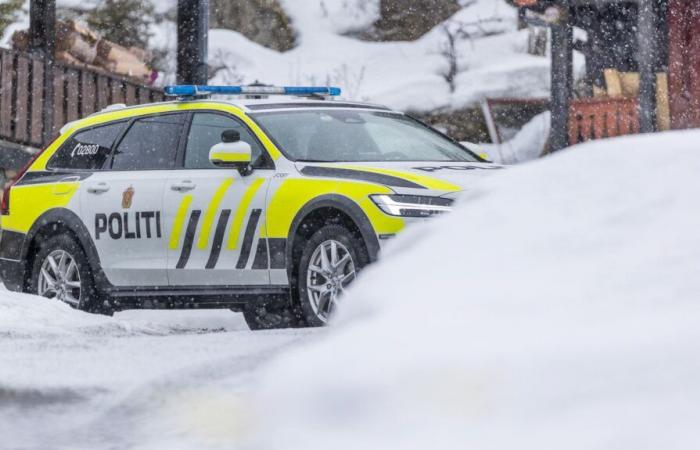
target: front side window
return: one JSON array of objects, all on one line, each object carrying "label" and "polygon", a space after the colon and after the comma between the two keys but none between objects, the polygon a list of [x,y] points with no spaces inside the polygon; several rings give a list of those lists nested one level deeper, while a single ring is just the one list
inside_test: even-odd
[{"label": "front side window", "polygon": [[439,133],[415,120],[400,114],[376,111],[336,110],[308,110],[259,113],[251,115],[292,160],[317,162],[408,161],[412,162],[425,161],[466,162],[479,161],[478,157]]},{"label": "front side window", "polygon": [[174,166],[178,143],[184,120],[184,114],[170,114],[166,115],[147,117],[135,120],[115,150],[113,158],[112,170],[126,171],[131,170],[147,170],[168,169]]},{"label": "front side window", "polygon": [[122,132],[128,123],[125,122],[119,122],[106,125],[99,126],[82,131],[76,133],[68,139],[54,155],[46,166],[51,169],[92,170],[98,170],[102,169],[111,151],[113,143]]},{"label": "front side window", "polygon": [[241,140],[247,143],[251,146],[252,154],[252,160],[254,164],[260,159],[263,154],[263,150],[261,145],[248,128],[241,122],[231,117],[213,113],[195,113],[193,117],[187,141],[185,153],[185,169],[204,169],[217,168],[209,160],[209,152],[212,147],[222,141],[221,136],[223,131],[228,130],[235,130],[239,132]]}]

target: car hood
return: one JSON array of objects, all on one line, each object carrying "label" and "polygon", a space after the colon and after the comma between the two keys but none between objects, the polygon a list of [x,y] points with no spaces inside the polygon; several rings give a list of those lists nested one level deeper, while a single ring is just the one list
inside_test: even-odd
[{"label": "car hood", "polygon": [[471,162],[467,163],[457,162],[423,162],[361,162],[339,163],[311,163],[297,162],[296,166],[300,173],[306,176],[346,179],[371,182],[384,185],[389,187],[398,193],[427,194],[426,189],[432,191],[429,195],[440,195],[467,190],[473,185],[476,180],[502,167],[491,163]]}]

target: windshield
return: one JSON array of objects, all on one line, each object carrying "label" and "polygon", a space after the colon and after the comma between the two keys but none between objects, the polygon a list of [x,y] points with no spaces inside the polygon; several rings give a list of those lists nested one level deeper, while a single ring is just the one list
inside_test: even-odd
[{"label": "windshield", "polygon": [[305,110],[258,113],[251,115],[288,157],[296,161],[325,162],[400,161],[445,161],[474,162],[479,160],[472,153],[435,131],[415,120],[400,114],[375,111],[335,110]]}]

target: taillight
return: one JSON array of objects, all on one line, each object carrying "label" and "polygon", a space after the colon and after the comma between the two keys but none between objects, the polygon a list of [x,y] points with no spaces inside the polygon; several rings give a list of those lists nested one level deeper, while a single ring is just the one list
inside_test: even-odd
[{"label": "taillight", "polygon": [[5,215],[9,215],[10,211],[10,195],[12,187],[20,180],[27,171],[45,150],[51,146],[53,142],[35,154],[30,159],[17,173],[10,181],[5,184],[3,191],[2,201],[0,203],[0,214]]}]

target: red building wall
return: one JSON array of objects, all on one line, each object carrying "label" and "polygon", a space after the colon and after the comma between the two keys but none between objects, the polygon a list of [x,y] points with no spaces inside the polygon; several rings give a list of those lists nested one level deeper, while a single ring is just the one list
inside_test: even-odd
[{"label": "red building wall", "polygon": [[700,128],[700,0],[669,0],[668,20],[669,30],[669,91],[672,129]]}]

